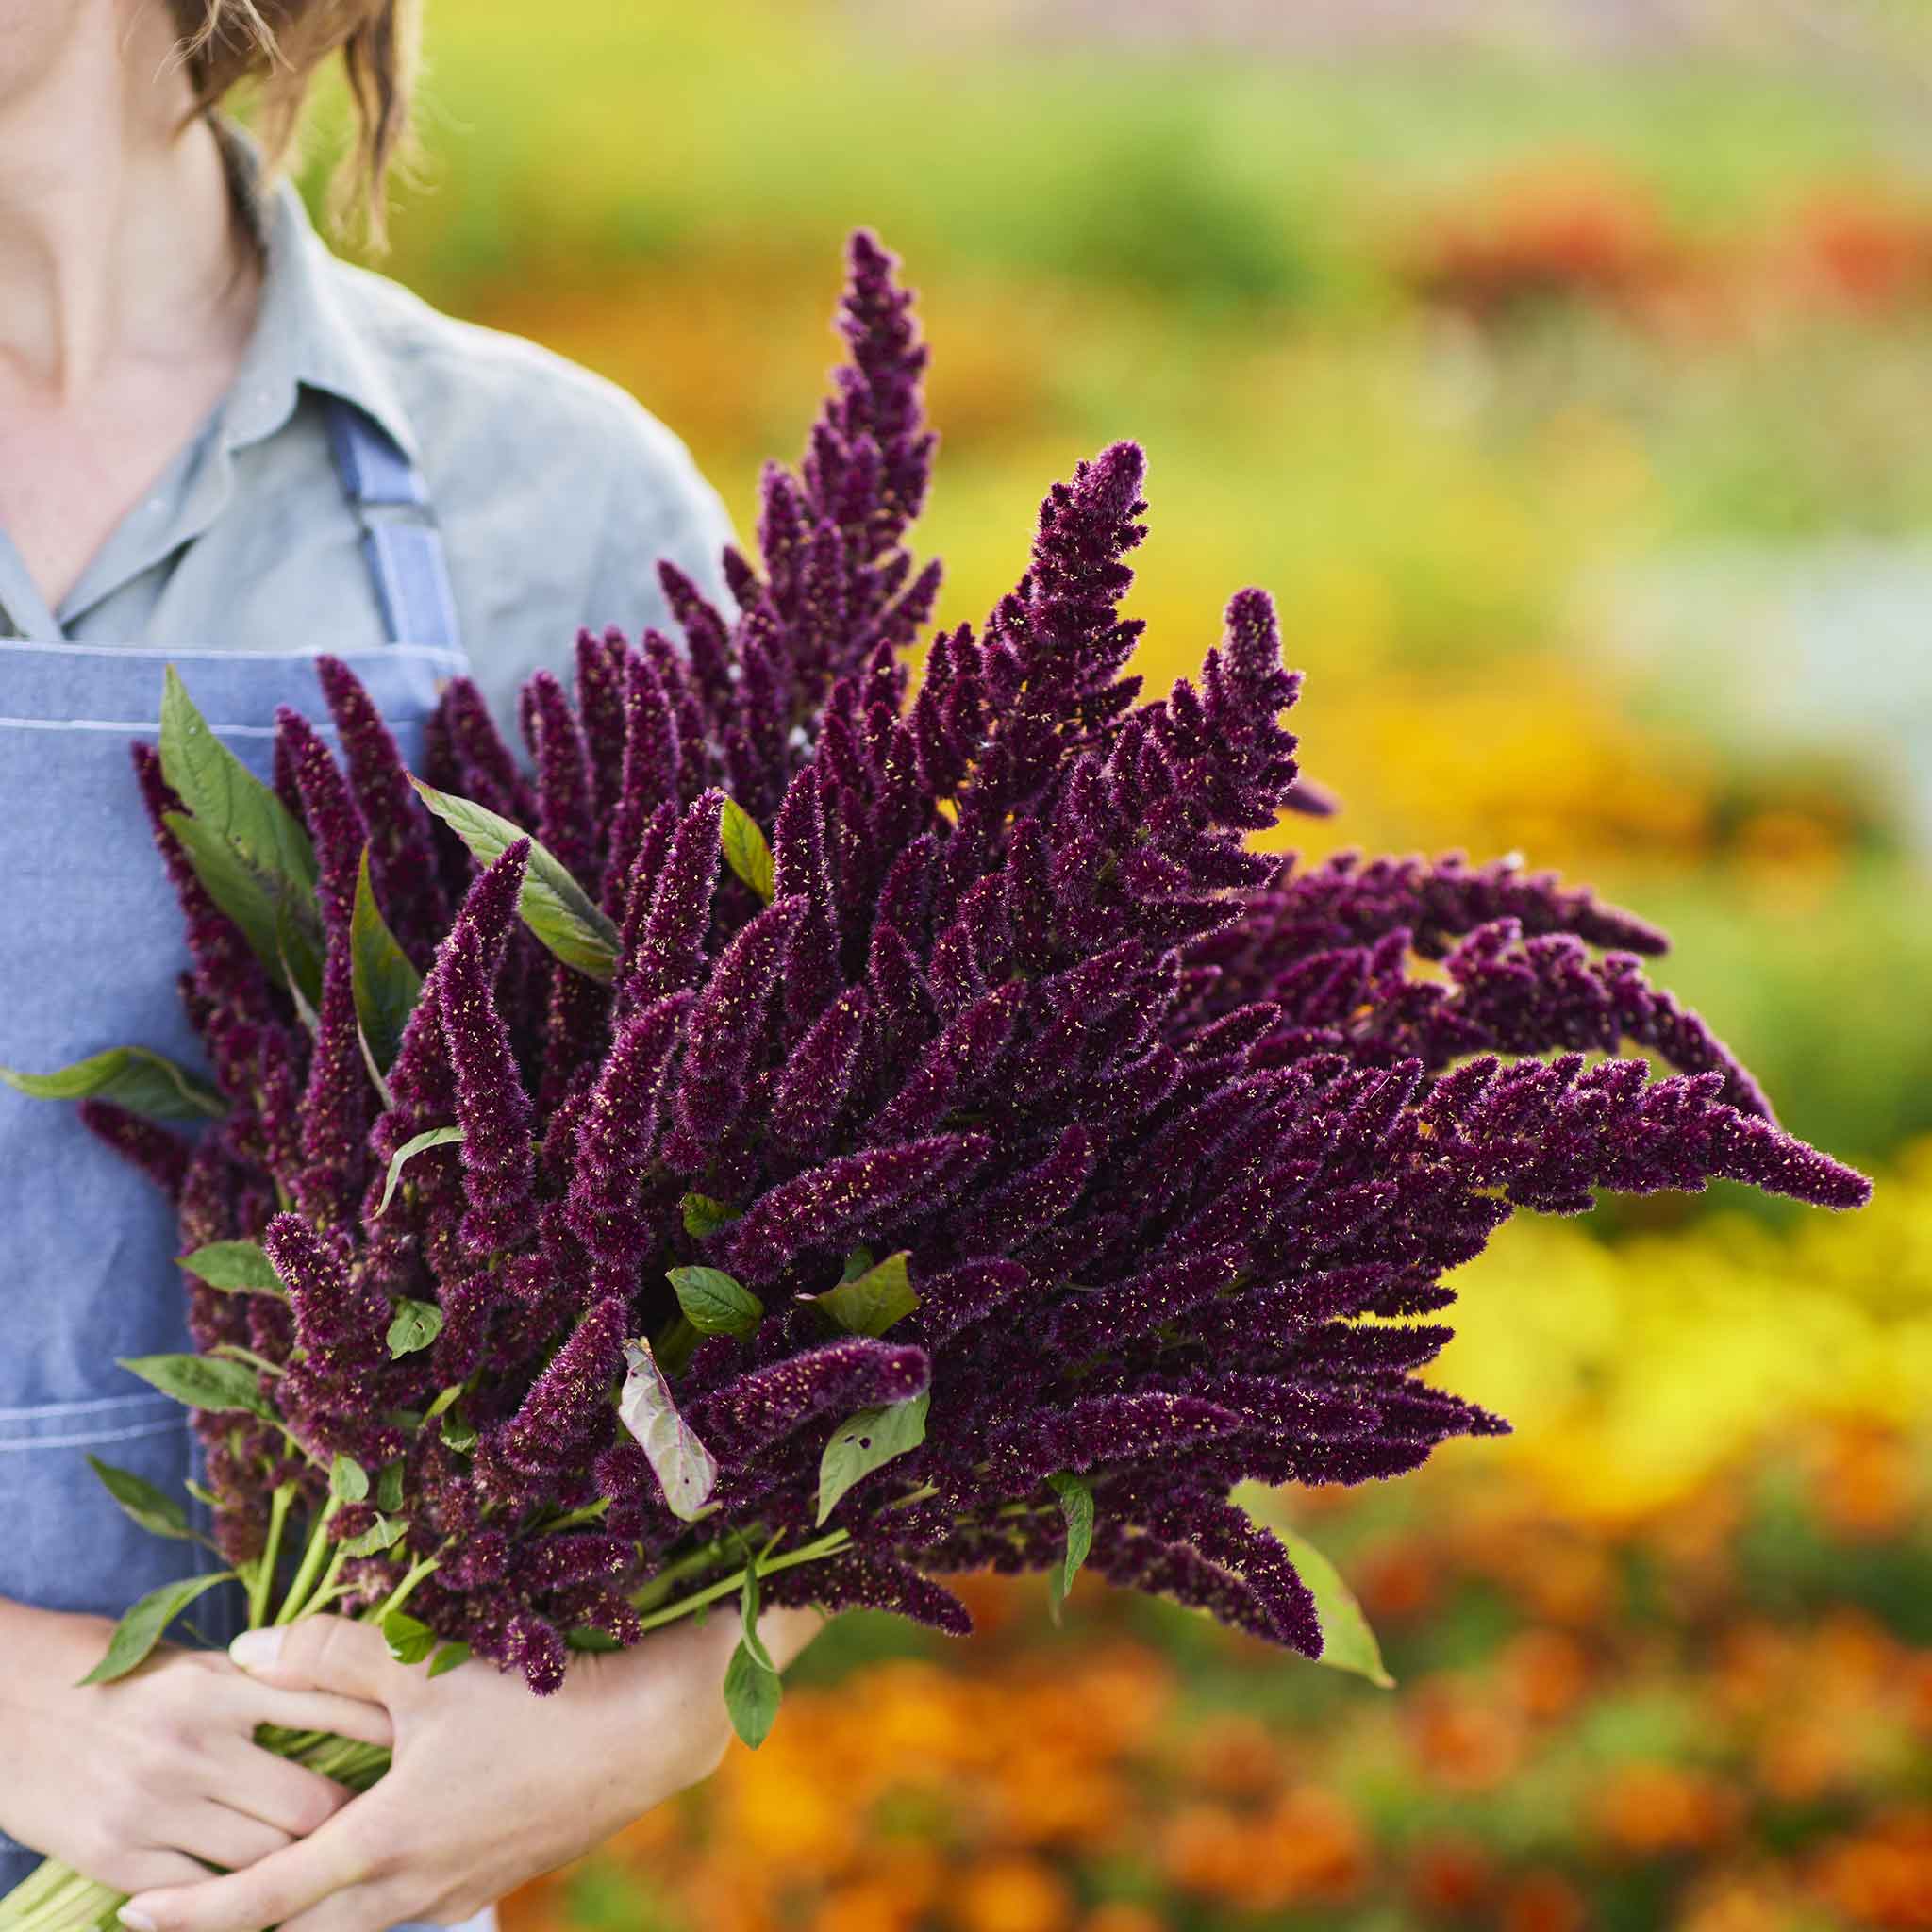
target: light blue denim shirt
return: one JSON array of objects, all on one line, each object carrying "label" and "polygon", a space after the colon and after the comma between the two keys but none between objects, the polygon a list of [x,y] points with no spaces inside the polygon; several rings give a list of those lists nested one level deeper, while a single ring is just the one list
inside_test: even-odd
[{"label": "light blue denim shirt", "polygon": [[421,467],[444,541],[463,641],[496,711],[509,729],[517,687],[537,666],[565,667],[578,626],[666,625],[655,561],[668,556],[723,600],[719,550],[733,535],[724,505],[675,435],[616,386],[523,340],[442,316],[398,284],[336,258],[313,230],[298,193],[285,182],[254,202],[266,263],[258,324],[230,393],[113,533],[58,609],[48,609],[4,530],[0,530],[0,608],[28,641],[236,649],[355,650],[386,641],[376,596],[360,551],[361,527],[332,466],[324,397],[339,396],[368,411]]}]

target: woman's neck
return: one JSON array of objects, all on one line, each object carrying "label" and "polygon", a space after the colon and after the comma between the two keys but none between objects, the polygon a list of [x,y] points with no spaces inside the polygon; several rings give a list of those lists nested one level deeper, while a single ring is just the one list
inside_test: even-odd
[{"label": "woman's neck", "polygon": [[0,391],[35,391],[54,407],[86,395],[127,361],[162,364],[203,358],[220,341],[244,341],[254,309],[256,270],[251,244],[235,216],[219,142],[204,120],[190,120],[192,92],[173,42],[171,9],[158,0],[58,0],[26,10],[25,57],[0,75]]}]

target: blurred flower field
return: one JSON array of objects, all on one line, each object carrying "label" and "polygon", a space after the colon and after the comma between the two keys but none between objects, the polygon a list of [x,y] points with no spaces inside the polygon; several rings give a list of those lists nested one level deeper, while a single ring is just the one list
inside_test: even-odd
[{"label": "blurred flower field", "polygon": [[[1574,1224],[1518,1222],[1467,1274],[1443,1378],[1517,1424],[1381,1491],[1271,1498],[1335,1558],[1375,1623],[1399,1688],[1388,1693],[1083,1586],[1056,1633],[1036,1591],[991,1580],[973,1590],[984,1634],[947,1650],[868,1617],[844,1619],[804,1662],[774,1738],[591,1861],[513,1900],[506,1932],[1155,1932],[1158,1927],[1735,1932],[1932,1927],[1932,630],[1911,587],[1932,590],[1932,155],[1921,133],[1932,43],[1901,8],[1862,61],[1854,31],[1818,61],[1766,41],[1621,64],[1463,55],[1112,45],[1087,8],[1080,37],[1016,37],[834,0],[532,10],[504,0],[432,4],[426,154],[386,266],[447,308],[535,337],[624,382],[686,439],[748,532],[758,460],[795,450],[825,366],[841,236],[864,221],[905,255],[935,352],[928,399],[945,447],[921,547],[948,560],[942,618],[977,618],[1016,575],[1045,484],[1117,435],[1148,446],[1152,531],[1129,608],[1151,625],[1141,667],[1158,684],[1198,658],[1233,588],[1270,587],[1308,682],[1298,718],[1307,769],[1345,800],[1314,846],[1524,852],[1655,916],[1678,941],[1662,973],[1756,1068],[1793,1128],[1879,1175],[1875,1203],[1854,1221],[1772,1212],[1724,1190]],[[1864,623],[1878,591],[1904,603],[1893,644]]]}]

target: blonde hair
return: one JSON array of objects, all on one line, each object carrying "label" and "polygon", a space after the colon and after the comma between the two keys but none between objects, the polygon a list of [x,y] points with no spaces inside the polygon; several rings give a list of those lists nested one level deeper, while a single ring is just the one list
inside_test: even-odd
[{"label": "blonde hair", "polygon": [[244,84],[256,90],[255,128],[272,166],[285,160],[292,148],[312,85],[328,59],[340,50],[355,119],[357,139],[336,172],[331,208],[340,222],[358,213],[370,242],[379,245],[384,236],[384,184],[390,167],[407,152],[412,90],[419,58],[420,0],[169,0],[200,111],[211,109]]}]

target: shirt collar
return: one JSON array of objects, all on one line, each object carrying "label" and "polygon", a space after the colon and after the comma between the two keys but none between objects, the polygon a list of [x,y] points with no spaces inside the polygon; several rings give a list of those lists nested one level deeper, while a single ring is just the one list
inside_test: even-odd
[{"label": "shirt collar", "polygon": [[290,420],[303,386],[346,400],[370,415],[414,461],[420,454],[417,440],[386,362],[343,298],[344,269],[315,232],[298,191],[286,178],[265,187],[259,150],[243,131],[227,123],[217,123],[238,199],[263,254],[263,277],[257,322],[223,414],[222,437],[231,449],[264,441]]}]

